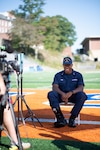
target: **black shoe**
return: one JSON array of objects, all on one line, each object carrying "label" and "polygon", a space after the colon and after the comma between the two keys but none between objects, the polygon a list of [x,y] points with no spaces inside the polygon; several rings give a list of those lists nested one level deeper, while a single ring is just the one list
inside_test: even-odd
[{"label": "black shoe", "polygon": [[70,127],[74,127],[72,128],[76,127],[75,119],[69,119],[68,127],[69,126]]},{"label": "black shoe", "polygon": [[54,125],[55,128],[58,128],[66,126],[67,122],[65,119],[64,120],[55,122]]}]

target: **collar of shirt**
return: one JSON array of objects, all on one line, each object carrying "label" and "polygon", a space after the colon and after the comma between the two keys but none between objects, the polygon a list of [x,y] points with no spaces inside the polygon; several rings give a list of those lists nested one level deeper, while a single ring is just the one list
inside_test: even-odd
[{"label": "collar of shirt", "polygon": [[61,74],[62,76],[65,75],[71,75],[75,76],[76,74],[76,73],[72,68],[72,73],[70,74],[66,74],[64,71],[64,69]]}]

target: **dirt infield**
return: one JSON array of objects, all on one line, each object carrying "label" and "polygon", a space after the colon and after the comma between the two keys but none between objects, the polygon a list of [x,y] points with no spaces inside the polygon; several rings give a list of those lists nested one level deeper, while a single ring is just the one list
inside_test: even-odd
[{"label": "dirt infield", "polygon": [[[100,108],[84,107],[81,112],[81,121],[83,121],[83,123],[82,123],[75,128],[70,128],[67,126],[57,129],[59,128],[54,128],[53,125],[54,115],[49,105],[44,102],[47,102],[48,104],[47,95],[49,89],[47,90],[25,89],[24,89],[23,93],[25,94],[25,98],[24,96],[26,102],[32,111],[36,116],[39,120],[43,126],[43,128],[37,120],[34,120],[32,123],[29,118],[25,120],[25,125],[21,122],[20,126],[19,124],[19,128],[21,135],[21,137],[30,138],[34,138],[53,139],[57,139],[72,140],[90,142],[100,142],[100,124],[97,123],[100,123]],[[24,102],[22,102],[22,104],[23,116],[25,117],[28,112]],[[95,93],[100,94],[100,90],[85,90],[87,94],[88,93]],[[86,104],[100,104],[100,100],[96,101],[87,101]],[[62,109],[63,113],[65,113],[71,110],[71,108],[65,107],[60,108]],[[18,109],[17,100],[14,108],[16,113],[18,112]],[[12,96],[14,102],[16,100],[16,96]],[[15,91],[14,89],[11,91]],[[33,126],[35,125],[36,127]]]}]

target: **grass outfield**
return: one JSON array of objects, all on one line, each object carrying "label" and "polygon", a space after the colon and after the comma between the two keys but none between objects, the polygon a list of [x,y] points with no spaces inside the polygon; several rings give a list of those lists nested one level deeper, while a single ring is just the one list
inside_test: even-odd
[{"label": "grass outfield", "polygon": [[[22,78],[23,88],[51,88],[51,83],[52,85],[53,78],[56,72],[54,71],[43,71],[41,72],[31,72],[23,73]],[[83,75],[85,83],[85,89],[100,89],[100,71],[98,72],[89,72],[89,73],[87,72],[83,73]],[[11,77],[11,86],[12,88],[16,88],[16,74],[12,74]]]},{"label": "grass outfield", "polygon": [[[76,141],[72,141],[56,140],[52,140],[36,139],[23,139],[24,143],[26,140],[26,142],[30,142],[32,146],[29,150],[100,150],[100,143],[86,142]],[[2,137],[2,144],[0,146],[1,149],[0,150],[8,150],[9,146],[9,140],[6,138]]]}]

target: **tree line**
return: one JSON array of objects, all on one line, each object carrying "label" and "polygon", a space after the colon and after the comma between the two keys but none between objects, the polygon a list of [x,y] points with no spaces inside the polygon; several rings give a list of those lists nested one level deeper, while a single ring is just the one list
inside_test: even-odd
[{"label": "tree line", "polygon": [[19,52],[24,51],[25,54],[28,55],[30,54],[34,56],[36,52],[36,47],[40,46],[42,45],[45,50],[48,51],[55,51],[62,52],[63,49],[67,46],[72,46],[76,40],[77,39],[76,35],[75,26],[66,18],[60,15],[52,16],[43,16],[43,7],[46,3],[46,0],[22,0],[22,4],[20,5],[19,5],[18,9],[14,10],[13,9],[10,13],[14,15],[17,18],[12,21],[12,26],[13,24],[11,31],[9,32],[10,40],[11,38],[12,46]]}]

